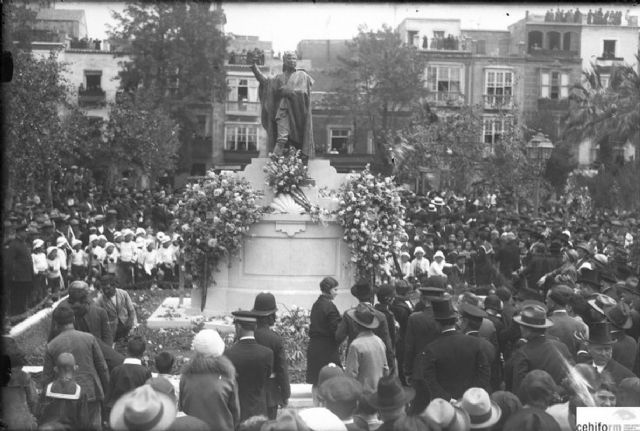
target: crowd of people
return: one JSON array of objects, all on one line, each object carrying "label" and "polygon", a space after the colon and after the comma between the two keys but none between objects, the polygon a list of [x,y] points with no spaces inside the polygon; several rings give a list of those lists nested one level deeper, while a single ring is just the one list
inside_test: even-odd
[{"label": "crowd of people", "polygon": [[[601,7],[594,11],[591,8],[586,15],[586,24],[605,25],[621,25],[623,16],[621,11],[603,11]],[[585,15],[577,8],[574,10],[562,10],[558,8],[555,12],[550,8],[545,14],[545,22],[582,23]]]},{"label": "crowd of people", "polygon": [[234,50],[229,53],[229,64],[233,64],[250,65],[254,64],[263,65],[265,64],[265,54],[263,49],[255,48],[251,50],[242,49],[244,50],[237,52]]},{"label": "crowd of people", "polygon": [[[5,279],[12,313],[18,312],[47,293],[55,296],[66,290],[69,296],[54,309],[39,395],[23,366],[27,364],[19,346],[6,337],[4,362],[12,370],[3,383],[3,419],[10,429],[72,429],[362,430],[574,429],[577,406],[640,406],[640,308],[638,219],[632,214],[611,212],[587,217],[572,205],[553,205],[538,218],[516,213],[495,193],[461,197],[450,193],[404,194],[406,234],[381,266],[383,276],[342,287],[330,276],[320,281],[320,295],[311,309],[306,379],[313,389],[314,408],[295,411],[286,408],[291,394],[283,339],[271,329],[276,317],[276,298],[270,293],[258,294],[252,309],[234,311],[235,344],[228,348],[217,331],[201,330],[193,340],[194,357],[174,376],[174,358],[166,351],[156,356],[153,371],[141,362],[147,342],[131,331],[138,324],[134,306],[127,292],[141,279],[150,286],[161,281],[175,281],[186,269],[180,265],[181,240],[173,216],[178,198],[165,192],[134,194],[123,188],[104,198],[93,186],[83,198],[66,197],[55,210],[46,211],[38,198],[16,203],[5,224]],[[349,288],[358,305],[341,314],[333,302],[340,289]],[[127,344],[126,357],[114,348],[116,340]]]}]

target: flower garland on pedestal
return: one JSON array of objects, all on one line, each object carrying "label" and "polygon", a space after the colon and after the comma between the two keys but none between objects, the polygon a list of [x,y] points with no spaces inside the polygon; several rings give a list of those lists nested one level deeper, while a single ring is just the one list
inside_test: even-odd
[{"label": "flower garland on pedestal", "polygon": [[[338,219],[344,230],[344,240],[348,243],[351,250],[351,261],[355,264],[357,278],[366,279],[383,276],[387,253],[398,251],[396,245],[404,231],[404,215],[405,209],[402,205],[398,190],[391,177],[373,176],[368,165],[361,173],[355,174],[340,189],[341,200],[339,204]],[[390,272],[394,269],[392,265]]]},{"label": "flower garland on pedestal", "polygon": [[279,156],[272,153],[269,154],[269,160],[264,168],[267,178],[266,182],[274,191],[276,195],[290,195],[296,203],[302,207],[305,211],[309,212],[312,206],[300,188],[311,184],[313,180],[309,177],[307,166],[302,162],[300,149],[294,151],[287,149]]},{"label": "flower garland on pedestal", "polygon": [[180,229],[185,244],[183,252],[184,264],[187,270],[202,287],[202,296],[201,309],[205,306],[208,281],[211,273],[217,270],[217,266],[221,259],[235,256],[242,247],[243,235],[249,231],[250,226],[261,219],[264,209],[258,205],[258,200],[262,196],[261,192],[253,190],[247,180],[223,173],[219,174],[209,171],[206,177],[193,184],[188,184],[182,196],[177,218],[181,225]]}]

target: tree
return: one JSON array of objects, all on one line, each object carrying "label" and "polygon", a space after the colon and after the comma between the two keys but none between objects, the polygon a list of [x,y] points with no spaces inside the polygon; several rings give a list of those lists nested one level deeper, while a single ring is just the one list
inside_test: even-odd
[{"label": "tree", "polygon": [[71,137],[76,123],[64,115],[67,108],[72,109],[66,98],[68,89],[63,76],[64,65],[57,61],[54,54],[47,58],[40,59],[33,56],[28,52],[17,50],[14,56],[14,68],[19,73],[14,73],[13,81],[4,87],[4,105],[12,108],[5,111],[5,159],[10,161],[5,168],[5,177],[6,191],[5,208],[9,206],[14,195],[22,193],[38,193],[45,197],[46,202],[51,203],[51,181],[68,161],[68,156],[73,153],[81,142]]},{"label": "tree", "polygon": [[108,167],[109,177],[113,178],[119,167],[127,166],[138,169],[145,174],[153,181],[166,172],[172,172],[175,165],[177,151],[179,147],[178,134],[178,126],[170,116],[168,110],[156,102],[157,96],[150,91],[140,89],[131,97],[127,97],[121,102],[111,106],[110,117],[104,128],[104,141],[95,146],[92,151],[94,160],[98,161]]},{"label": "tree", "polygon": [[223,101],[226,97],[226,78],[224,68],[227,40],[219,28],[225,18],[221,11],[212,8],[211,3],[183,2],[163,2],[153,3],[129,2],[123,13],[112,13],[117,24],[111,31],[111,36],[130,41],[131,61],[124,62],[121,74],[121,88],[131,91],[140,87],[156,90],[159,97],[166,100],[170,100],[175,109],[183,108],[190,103],[199,102]]},{"label": "tree", "polygon": [[414,46],[404,44],[398,32],[385,25],[379,31],[370,31],[364,26],[360,26],[358,35],[348,44],[349,56],[339,58],[341,65],[332,72],[339,77],[343,85],[338,88],[323,102],[328,105],[346,109],[363,124],[363,128],[372,131],[376,151],[374,168],[387,174],[391,171],[391,158],[389,141],[397,129],[410,118],[412,111],[417,107],[423,94],[423,78],[426,62]]},{"label": "tree", "polygon": [[394,146],[393,151],[395,162],[394,166],[397,179],[401,182],[413,183],[420,174],[419,168],[425,167],[435,169],[448,168],[451,176],[453,189],[457,192],[464,192],[472,180],[474,175],[482,162],[482,146],[478,142],[478,138],[482,133],[482,120],[476,109],[469,107],[464,107],[459,110],[442,115],[431,117],[426,113],[416,118],[411,125],[397,134],[396,139],[398,144]]}]

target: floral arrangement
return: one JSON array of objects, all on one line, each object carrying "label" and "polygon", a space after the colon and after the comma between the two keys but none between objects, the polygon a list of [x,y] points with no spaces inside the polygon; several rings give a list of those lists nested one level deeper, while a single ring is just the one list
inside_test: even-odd
[{"label": "floral arrangement", "polygon": [[386,253],[396,251],[396,244],[404,233],[404,217],[405,209],[402,205],[398,189],[391,177],[373,176],[368,165],[361,173],[355,174],[340,188],[341,199],[339,203],[338,220],[344,229],[344,240],[348,243],[351,250],[351,260],[356,266],[356,277],[368,279],[372,276],[382,276]]},{"label": "floral arrangement", "polygon": [[281,155],[269,154],[269,159],[264,168],[267,178],[266,183],[273,189],[276,194],[288,194],[292,196],[294,200],[306,210],[310,209],[311,205],[306,197],[300,188],[311,184],[313,180],[309,177],[307,167],[302,160],[300,150],[293,151],[289,150],[285,150]]},{"label": "floral arrangement", "polygon": [[[184,242],[184,265],[193,276],[194,283],[203,287],[208,282],[210,275],[215,271],[220,260],[237,254],[241,248],[244,234],[248,232],[250,226],[261,219],[264,210],[258,203],[261,193],[252,189],[247,180],[228,174],[219,174],[209,171],[206,177],[186,187],[179,206],[177,217]],[[207,288],[203,288],[202,308],[205,304]]]}]

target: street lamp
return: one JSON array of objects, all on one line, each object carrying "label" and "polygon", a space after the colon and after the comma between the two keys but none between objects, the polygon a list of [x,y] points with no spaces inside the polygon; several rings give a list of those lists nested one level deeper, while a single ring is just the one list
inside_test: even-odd
[{"label": "street lamp", "polygon": [[535,199],[534,216],[537,217],[539,210],[540,179],[547,162],[551,156],[554,146],[552,142],[542,133],[538,132],[526,145],[526,153],[528,158],[534,162],[537,175],[536,180]]}]

